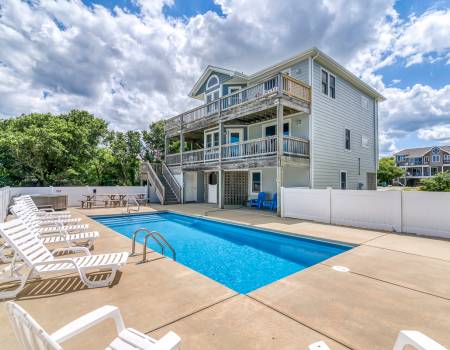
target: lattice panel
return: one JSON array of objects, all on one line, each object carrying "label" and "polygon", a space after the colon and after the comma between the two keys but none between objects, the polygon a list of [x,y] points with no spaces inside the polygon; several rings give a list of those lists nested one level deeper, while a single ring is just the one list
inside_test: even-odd
[{"label": "lattice panel", "polygon": [[242,205],[244,201],[248,198],[248,172],[225,172],[224,183],[225,181],[224,187],[225,191],[224,195],[224,199],[225,205]]}]

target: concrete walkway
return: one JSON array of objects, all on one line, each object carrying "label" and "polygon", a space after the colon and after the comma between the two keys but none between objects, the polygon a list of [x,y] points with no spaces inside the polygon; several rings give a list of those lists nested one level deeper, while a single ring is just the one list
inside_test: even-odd
[{"label": "concrete walkway", "polygon": [[[148,211],[164,209],[242,223],[264,228],[360,245],[353,249],[245,295],[241,295],[206,277],[154,252],[148,255],[150,262],[137,265],[138,256],[131,258],[111,288],[85,289],[74,274],[31,282],[16,300],[24,307],[50,332],[86,312],[105,304],[117,305],[121,310],[127,325],[159,338],[170,329],[182,336],[182,349],[306,349],[310,343],[323,339],[332,349],[391,349],[400,329],[418,329],[450,349],[450,241],[320,224],[292,219],[281,219],[270,213],[246,209],[218,210],[208,205],[193,205],[155,206],[143,210]],[[123,208],[83,210],[72,209],[73,213],[101,232],[102,238],[96,243],[93,253],[112,251],[130,250],[130,240],[95,222],[84,215],[123,213]],[[113,322],[108,321],[63,344],[66,349],[103,349],[114,336]],[[0,349],[18,349],[4,310],[4,306],[0,304]],[[347,266],[351,272],[338,272],[332,269],[334,265]]]}]

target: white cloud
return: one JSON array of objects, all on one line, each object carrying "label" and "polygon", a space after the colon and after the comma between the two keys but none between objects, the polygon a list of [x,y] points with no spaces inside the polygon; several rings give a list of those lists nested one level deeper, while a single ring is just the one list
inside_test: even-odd
[{"label": "white cloud", "polygon": [[32,112],[62,112],[75,108],[86,109],[109,121],[112,127],[124,129],[145,128],[149,122],[179,113],[199,103],[187,97],[188,92],[207,64],[219,65],[249,73],[313,46],[319,47],[380,91],[389,99],[380,106],[380,145],[383,153],[395,150],[398,139],[421,130],[430,130],[437,125],[450,125],[450,86],[435,88],[419,84],[407,89],[386,87],[381,76],[375,73],[378,68],[393,64],[399,58],[404,59],[409,65],[438,60],[450,61],[450,10],[431,11],[401,21],[393,8],[394,0],[359,1],[327,0],[306,2],[296,0],[277,2],[269,0],[217,0],[225,16],[210,12],[187,19],[166,19],[161,11],[164,4],[173,5],[173,0],[135,0],[141,12],[135,15],[116,7],[112,12],[101,6],[86,7],[81,1],[50,0],[32,1],[3,0],[0,9],[0,116],[6,117]]},{"label": "white cloud", "polygon": [[447,125],[436,125],[431,127],[427,129],[419,129],[418,132],[418,137],[421,139],[426,140],[449,142],[450,140],[450,124],[445,124]]}]

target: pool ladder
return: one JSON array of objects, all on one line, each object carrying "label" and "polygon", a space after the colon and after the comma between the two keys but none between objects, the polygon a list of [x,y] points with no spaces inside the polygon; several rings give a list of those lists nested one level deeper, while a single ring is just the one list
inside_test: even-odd
[{"label": "pool ladder", "polygon": [[140,228],[134,232],[132,238],[132,251],[130,256],[135,256],[136,240],[140,232],[145,232],[146,234],[144,238],[143,255],[142,259],[138,264],[146,262],[147,247],[147,243],[149,236],[160,246],[162,255],[165,256],[165,246],[171,250],[173,260],[176,261],[176,253],[174,249],[166,239],[159,232],[155,231],[151,231],[145,228]]}]

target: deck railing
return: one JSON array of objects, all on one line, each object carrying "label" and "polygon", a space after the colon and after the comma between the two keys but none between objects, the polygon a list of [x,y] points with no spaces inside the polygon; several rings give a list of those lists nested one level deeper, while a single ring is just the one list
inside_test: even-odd
[{"label": "deck railing", "polygon": [[155,189],[156,194],[161,204],[164,204],[165,196],[165,188],[155,170],[154,165],[150,164],[149,162],[145,162],[142,166],[144,171],[146,172],[148,176],[148,180]]},{"label": "deck railing", "polygon": [[234,107],[275,93],[279,91],[280,83],[280,78],[282,81],[282,86],[281,93],[298,99],[309,104],[311,100],[310,89],[308,85],[285,74],[278,74],[253,85],[228,95],[222,97],[215,101],[197,107],[179,115],[166,120],[165,127],[166,131],[179,128],[182,124],[189,124],[210,116],[217,114],[219,110],[226,111]]},{"label": "deck railing", "polygon": [[309,155],[309,141],[301,138],[289,136],[289,137],[285,136],[283,139],[283,148],[284,154],[291,155]]},{"label": "deck railing", "polygon": [[222,159],[227,160],[231,159],[244,158],[254,156],[259,156],[276,154],[277,150],[277,139],[276,135],[271,137],[257,139],[231,144],[223,145],[222,150]]},{"label": "deck railing", "polygon": [[[277,136],[270,136],[272,137],[261,138],[230,144],[224,144],[222,147],[222,160],[227,160],[266,156],[267,155],[275,155],[277,152]],[[183,165],[212,162],[219,160],[219,146],[187,152],[183,152]],[[298,137],[286,136],[283,139],[283,150],[284,154],[289,155],[306,157],[309,156],[309,141]],[[166,164],[170,166],[180,165],[180,154],[173,154],[166,157]]]}]

